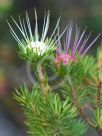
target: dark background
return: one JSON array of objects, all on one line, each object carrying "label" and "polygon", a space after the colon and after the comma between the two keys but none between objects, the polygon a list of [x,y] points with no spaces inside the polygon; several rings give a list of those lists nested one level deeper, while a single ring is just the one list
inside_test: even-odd
[{"label": "dark background", "polygon": [[[25,16],[25,11],[27,10],[29,14],[32,26],[32,28],[34,27],[33,23],[34,19],[34,12],[33,8],[36,7],[38,16],[39,18],[39,28],[43,29],[42,28],[42,25],[43,21],[44,11],[49,9],[51,13],[51,23],[50,28],[51,30],[56,22],[56,21],[60,14],[62,15],[61,26],[62,29],[66,26],[68,21],[72,20],[75,24],[76,23],[83,29],[87,26],[88,26],[87,31],[93,31],[93,35],[92,37],[97,35],[98,33],[102,32],[102,0],[0,0],[0,136],[27,136],[26,131],[23,123],[24,117],[22,112],[19,107],[13,99],[12,92],[13,92],[15,88],[17,88],[25,82],[27,83],[30,88],[32,84],[27,75],[26,69],[26,65],[17,55],[17,48],[18,50],[17,44],[11,35],[7,24],[6,21],[7,18],[12,25],[12,22],[10,18],[11,14],[15,19],[16,20],[18,20],[18,15],[21,15],[22,18],[26,17]],[[93,47],[90,52],[94,55],[96,54],[96,48],[100,45],[101,41],[101,37]],[[88,136],[96,136],[95,132],[91,129],[90,128]]]}]

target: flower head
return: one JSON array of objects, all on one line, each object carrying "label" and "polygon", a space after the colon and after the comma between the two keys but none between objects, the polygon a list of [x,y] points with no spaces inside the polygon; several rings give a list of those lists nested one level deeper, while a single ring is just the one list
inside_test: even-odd
[{"label": "flower head", "polygon": [[[62,49],[61,43],[59,39],[58,45],[56,50],[57,52],[57,57],[55,59],[55,64],[57,65],[61,63],[62,61],[62,64],[67,65],[69,61],[72,62],[76,63],[77,59],[78,55],[79,56],[83,57],[91,47],[96,41],[99,38],[100,34],[88,45],[88,42],[91,35],[91,33],[87,36],[85,36],[86,28],[85,29],[80,35],[80,31],[77,26],[76,24],[75,33],[73,30],[73,25],[74,24],[70,23],[67,31],[65,44],[64,45],[64,52]],[[71,47],[72,49],[69,48]]]},{"label": "flower head", "polygon": [[22,53],[23,50],[23,54],[28,54],[28,52],[29,50],[38,57],[38,58],[43,56],[50,52],[51,54],[56,48],[56,46],[55,45],[64,33],[66,31],[67,27],[65,29],[60,36],[56,39],[57,35],[56,30],[57,32],[57,27],[59,26],[60,18],[60,16],[55,27],[50,37],[48,38],[47,39],[47,35],[49,27],[50,19],[50,15],[49,10],[47,14],[45,14],[44,19],[43,27],[41,36],[39,36],[38,27],[37,14],[35,9],[35,27],[34,34],[33,34],[30,21],[27,11],[26,14],[26,19],[21,20],[20,16],[19,19],[19,23],[18,25],[16,21],[15,21],[13,17],[11,17],[14,23],[20,32],[22,37],[21,39],[18,35],[17,37],[17,35],[11,26],[7,20],[7,22],[10,28],[11,33],[15,39],[18,43]]}]

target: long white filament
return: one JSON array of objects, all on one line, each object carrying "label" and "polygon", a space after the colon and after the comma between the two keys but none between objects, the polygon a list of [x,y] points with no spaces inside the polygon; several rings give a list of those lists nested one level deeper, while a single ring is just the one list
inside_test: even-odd
[{"label": "long white filament", "polygon": [[26,14],[26,20],[28,29],[30,34],[31,40],[32,42],[33,40],[33,36],[30,23],[29,17],[27,11]]},{"label": "long white filament", "polygon": [[43,35],[41,40],[43,43],[45,39],[49,28],[49,24],[50,20],[49,22],[50,18],[50,14],[49,11],[48,11],[46,23],[44,29]]},{"label": "long white filament", "polygon": [[38,41],[39,39],[38,29],[37,16],[36,10],[34,10],[35,12],[35,23],[36,21],[35,26],[35,41]]}]

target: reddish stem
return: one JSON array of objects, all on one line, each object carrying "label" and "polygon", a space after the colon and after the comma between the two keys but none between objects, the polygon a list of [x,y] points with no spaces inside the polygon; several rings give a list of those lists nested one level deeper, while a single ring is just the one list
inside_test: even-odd
[{"label": "reddish stem", "polygon": [[102,136],[102,129],[100,128],[96,128],[96,130],[99,136]]},{"label": "reddish stem", "polygon": [[99,82],[97,86],[96,96],[96,100],[97,108],[100,108],[100,104],[101,94],[100,94],[101,82]]},{"label": "reddish stem", "polygon": [[41,88],[43,93],[45,97],[47,97],[49,89],[49,87],[46,83],[46,81],[45,77],[43,73],[42,67],[39,63],[38,68],[38,76]]},{"label": "reddish stem", "polygon": [[69,78],[69,81],[68,79],[72,92],[73,102],[77,109],[80,115],[88,124],[92,126],[93,125],[90,119],[85,113],[82,108],[79,102],[77,96],[77,92],[76,94],[77,90],[74,89],[71,81],[71,78]]}]

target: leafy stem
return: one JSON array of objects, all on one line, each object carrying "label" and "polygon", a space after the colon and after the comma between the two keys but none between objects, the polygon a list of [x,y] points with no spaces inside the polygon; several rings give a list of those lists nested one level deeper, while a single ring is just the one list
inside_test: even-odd
[{"label": "leafy stem", "polygon": [[49,86],[47,82],[46,83],[46,78],[45,78],[41,64],[39,64],[37,69],[38,73],[38,77],[41,88],[43,93],[45,97],[47,97],[49,89]]}]

